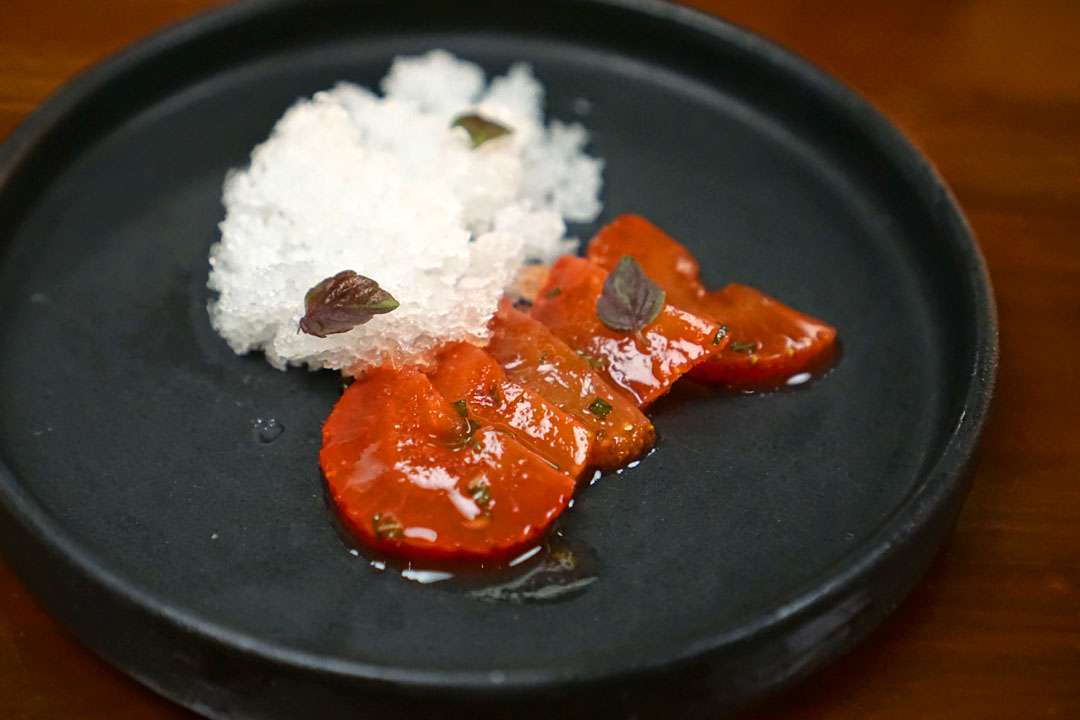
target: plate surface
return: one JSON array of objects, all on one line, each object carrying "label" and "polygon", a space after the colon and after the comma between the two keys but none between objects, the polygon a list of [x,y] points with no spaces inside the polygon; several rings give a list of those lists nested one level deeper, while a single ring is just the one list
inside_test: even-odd
[{"label": "plate surface", "polygon": [[[0,150],[0,541],[27,584],[67,627],[112,663],[175,700],[213,717],[354,717],[358,706],[385,716],[435,703],[445,712],[500,708],[515,715],[661,713],[676,696],[685,717],[739,705],[804,675],[864,637],[907,592],[954,521],[967,488],[967,467],[989,403],[998,354],[993,303],[982,261],[954,201],[924,160],[868,105],[801,60],[744,31],[676,6],[635,2],[353,2],[328,0],[233,6],[156,35],[77,78],[29,119]],[[437,47],[478,62],[492,75],[524,59],[547,88],[548,118],[582,121],[592,133],[590,152],[606,159],[603,222],[624,211],[644,214],[692,248],[710,286],[743,281],[836,325],[845,346],[842,360],[823,381],[797,392],[732,397],[688,384],[655,406],[659,448],[637,467],[583,489],[562,527],[597,554],[599,581],[575,599],[543,605],[490,604],[374,571],[348,551],[330,518],[317,465],[320,426],[340,391],[333,375],[274,371],[258,356],[236,357],[207,325],[207,252],[217,237],[221,183],[294,100],[345,79],[373,87],[394,57]],[[273,443],[258,443],[251,423],[272,416],[287,428]]]}]

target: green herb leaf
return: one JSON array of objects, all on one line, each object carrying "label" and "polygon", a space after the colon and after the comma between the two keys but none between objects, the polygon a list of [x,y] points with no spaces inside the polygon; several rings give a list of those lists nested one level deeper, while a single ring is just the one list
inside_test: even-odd
[{"label": "green herb leaf", "polygon": [[578,349],[578,353],[592,368],[599,369],[603,369],[606,365],[604,360],[590,355]]},{"label": "green herb leaf", "polygon": [[503,402],[503,397],[498,385],[492,385],[489,389],[488,394],[495,403],[500,404]]},{"label": "green herb leaf", "polygon": [[559,295],[562,291],[560,287],[556,287],[551,290],[545,294],[545,298],[550,299],[555,297]]},{"label": "green herb leaf", "polygon": [[458,116],[452,123],[451,127],[462,127],[469,133],[473,149],[478,147],[489,140],[512,133],[511,129],[478,114],[472,113]]},{"label": "green herb leaf", "polygon": [[464,418],[468,416],[466,401],[463,399],[458,401],[452,402],[451,404],[460,416]]},{"label": "green herb leaf", "polygon": [[468,440],[472,439],[476,432],[481,426],[481,424],[475,420],[471,419],[466,419],[466,428],[465,432]]},{"label": "green herb leaf", "polygon": [[[462,415],[462,421],[457,431],[450,436],[440,440],[440,444],[452,450],[458,451],[468,447],[479,450],[482,449],[482,445],[475,436],[478,430],[482,427],[480,423],[472,419]],[[457,410],[458,403],[452,403]]]},{"label": "green herb leaf", "polygon": [[320,282],[305,294],[305,314],[299,323],[299,330],[317,337],[324,338],[331,334],[346,332],[369,321],[374,315],[387,313],[399,307],[399,302],[376,282],[351,270],[346,270]]},{"label": "green herb leaf", "polygon": [[588,405],[588,410],[601,420],[604,420],[613,409],[611,405],[602,398],[598,396]]},{"label": "green herb leaf", "polygon": [[713,340],[713,345],[715,346],[719,345],[721,341],[726,337],[729,331],[728,327],[725,325],[719,328],[716,333]]},{"label": "green herb leaf", "polygon": [[754,353],[757,347],[755,342],[748,342],[733,340],[727,345],[728,349],[738,353]]},{"label": "green herb leaf", "polygon": [[376,514],[373,519],[373,530],[376,540],[393,539],[398,539],[402,537],[404,529],[400,523],[393,515],[387,514]]},{"label": "green herb leaf", "polygon": [[646,276],[638,262],[628,255],[624,255],[604,282],[601,294],[596,303],[597,316],[605,326],[615,331],[627,333],[637,333],[655,319],[663,309],[666,294],[656,283]]},{"label": "green herb leaf", "polygon": [[475,420],[468,418],[465,421],[465,426],[462,441],[463,445],[470,447],[475,450],[481,450],[482,446],[479,440],[475,436],[477,431],[481,428],[481,424]]},{"label": "green herb leaf", "polygon": [[468,485],[467,489],[471,498],[481,510],[487,511],[491,503],[490,486],[485,478],[479,478],[474,480]]}]

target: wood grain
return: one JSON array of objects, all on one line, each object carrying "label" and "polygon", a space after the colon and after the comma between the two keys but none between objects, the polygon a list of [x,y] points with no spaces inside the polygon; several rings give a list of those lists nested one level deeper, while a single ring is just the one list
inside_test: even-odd
[{"label": "wood grain", "polygon": [[[827,720],[1080,718],[1080,37],[1080,4],[1069,0],[892,2],[774,0],[768,3],[694,0],[696,5],[770,37],[815,62],[869,98],[927,153],[953,188],[981,243],[996,287],[1001,321],[1002,365],[997,399],[981,453],[975,486],[951,543],[910,599],[865,644],[811,680],[747,713],[752,720]],[[195,717],[116,672],[76,642],[39,608],[6,566],[0,563],[0,717],[12,720],[175,719]],[[0,5],[0,138],[72,74],[159,26],[215,4],[210,0],[4,0]]]}]

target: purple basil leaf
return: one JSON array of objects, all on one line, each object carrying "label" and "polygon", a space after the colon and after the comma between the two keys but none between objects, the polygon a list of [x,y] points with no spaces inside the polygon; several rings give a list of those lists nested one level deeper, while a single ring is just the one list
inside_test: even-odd
[{"label": "purple basil leaf", "polygon": [[628,255],[624,255],[604,282],[601,295],[597,300],[596,307],[597,314],[602,323],[609,328],[619,332],[636,333],[653,321],[662,311],[665,300],[665,292],[644,273],[639,263]]},{"label": "purple basil leaf", "polygon": [[299,324],[299,329],[306,333],[323,339],[331,334],[342,333],[367,322],[375,315],[390,312],[399,306],[398,302],[375,281],[347,269],[315,285],[305,295],[305,314]]}]

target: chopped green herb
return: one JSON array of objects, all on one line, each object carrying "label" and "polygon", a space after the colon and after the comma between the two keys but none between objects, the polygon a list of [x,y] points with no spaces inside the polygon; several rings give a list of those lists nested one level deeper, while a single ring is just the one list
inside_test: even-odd
[{"label": "chopped green herb", "polygon": [[393,539],[400,539],[403,535],[403,527],[392,514],[376,514],[373,519],[373,530],[376,540]]},{"label": "chopped green herb", "polygon": [[646,275],[637,260],[625,254],[605,280],[600,297],[596,301],[597,316],[605,326],[618,332],[638,333],[658,316],[664,307],[666,294],[657,284]]},{"label": "chopped green herb", "polygon": [[556,287],[551,290],[545,294],[545,297],[549,299],[553,298],[559,295],[562,291],[560,287]]},{"label": "chopped green herb", "polygon": [[719,328],[716,333],[713,340],[713,345],[716,346],[727,336],[729,330],[727,326],[725,325]]},{"label": "chopped green herb", "polygon": [[451,403],[451,404],[459,415],[464,418],[468,416],[468,413],[465,398],[457,401]]},{"label": "chopped green herb", "polygon": [[345,270],[318,283],[305,294],[305,314],[299,322],[299,330],[319,338],[324,338],[331,334],[344,333],[371,320],[374,315],[387,313],[399,307],[399,303],[391,294],[380,288],[378,282],[349,270]]},{"label": "chopped green herb", "polygon": [[470,136],[472,147],[476,148],[489,140],[512,133],[511,129],[478,114],[473,113],[461,115],[454,119],[451,126],[464,128]]},{"label": "chopped green herb", "polygon": [[485,478],[479,478],[472,481],[467,488],[470,496],[477,506],[486,511],[489,507],[491,502],[490,490],[490,486]]},{"label": "chopped green herb", "polygon": [[489,389],[488,394],[495,403],[501,404],[503,400],[502,398],[502,394],[498,386],[499,385],[492,385]]},{"label": "chopped green herb", "polygon": [[578,350],[578,354],[593,368],[598,369],[603,369],[605,366],[605,362],[603,359],[597,358],[586,353],[584,351]]},{"label": "chopped green herb", "polygon": [[588,405],[588,410],[603,421],[613,409],[611,405],[602,398],[597,397]]},{"label": "chopped green herb", "polygon": [[735,352],[742,353],[754,353],[756,350],[756,342],[748,342],[733,340],[729,343],[728,348]]},{"label": "chopped green herb", "polygon": [[475,449],[480,449],[483,447],[475,437],[477,431],[482,427],[480,423],[470,418],[464,417],[459,430],[452,436],[443,440],[442,444],[446,447],[453,450],[460,450],[467,447]]},{"label": "chopped green herb", "polygon": [[540,361],[541,364],[546,363],[547,357],[546,352],[545,352],[541,354]]}]

